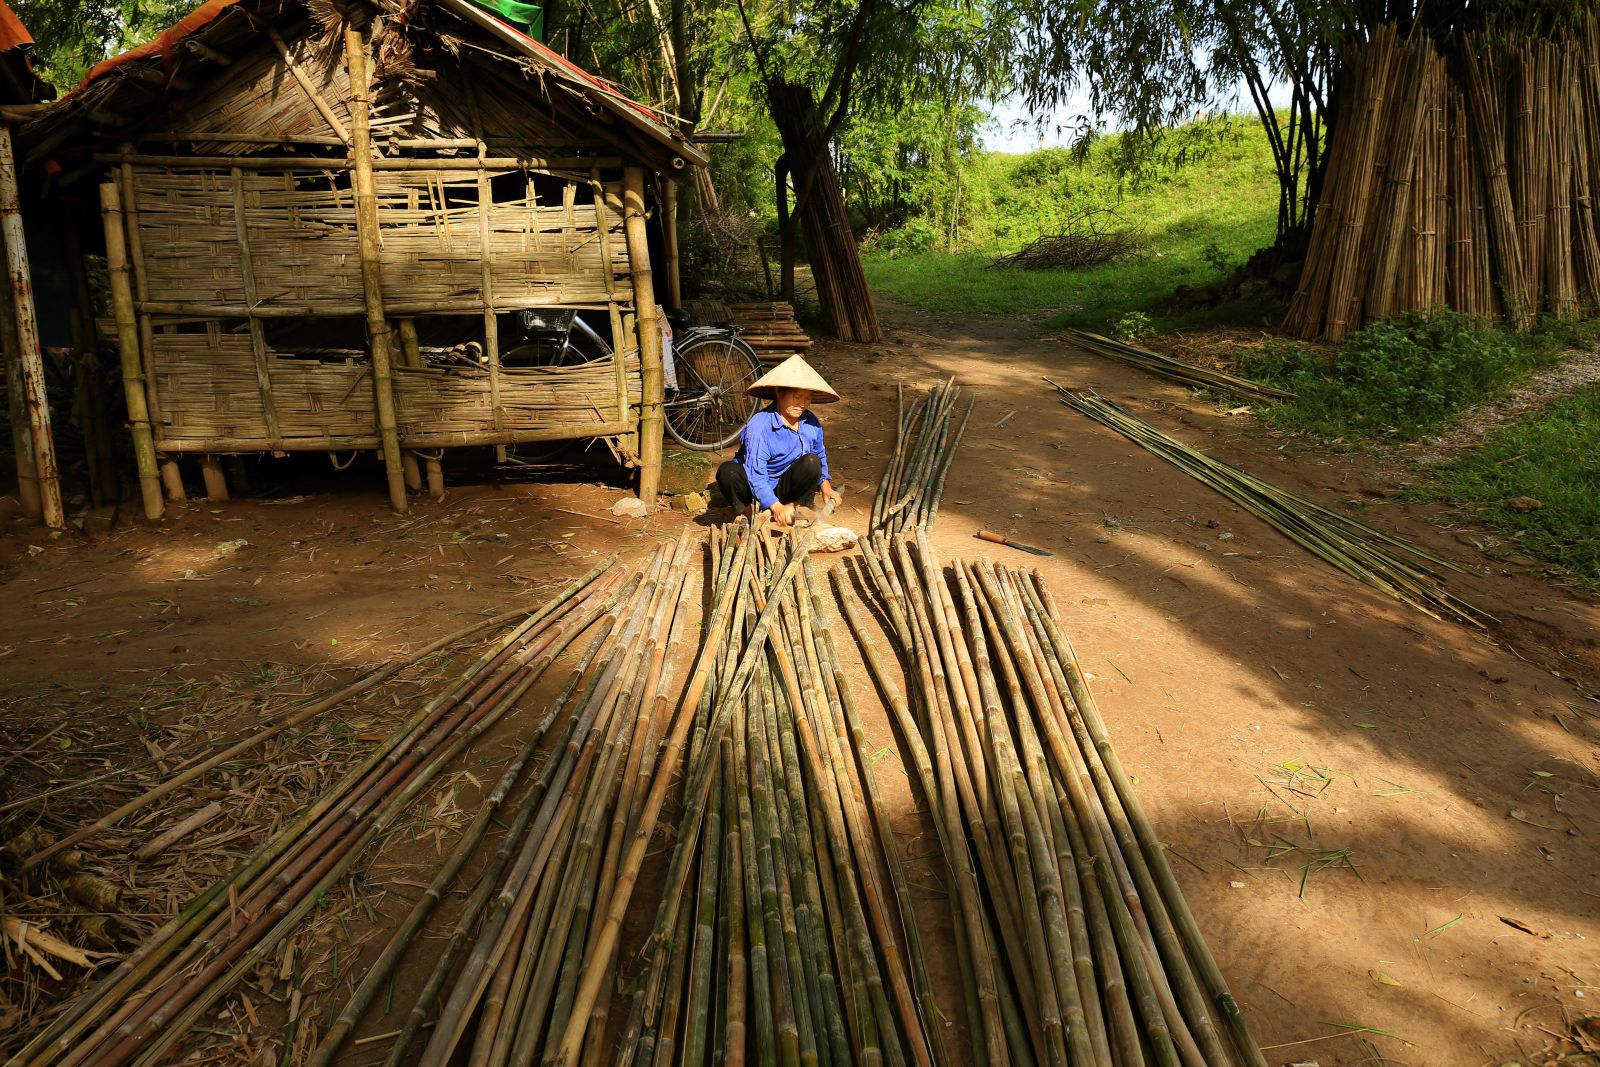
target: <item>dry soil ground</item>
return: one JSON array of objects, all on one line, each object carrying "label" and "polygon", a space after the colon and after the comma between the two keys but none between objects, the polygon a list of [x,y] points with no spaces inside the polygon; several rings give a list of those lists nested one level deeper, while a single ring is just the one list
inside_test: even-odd
[{"label": "dry soil ground", "polygon": [[[833,468],[849,496],[836,521],[859,530],[894,427],[896,382],[915,390],[952,374],[979,399],[934,534],[940,552],[1031,565],[1036,560],[974,539],[986,527],[1056,553],[1036,562],[1054,590],[1109,724],[1205,931],[1272,1063],[1359,1064],[1368,1054],[1342,1028],[1362,1026],[1389,1063],[1437,1067],[1541,1063],[1577,1017],[1600,1013],[1600,709],[1590,698],[1600,677],[1600,611],[1593,598],[1476,553],[1470,532],[1441,529],[1437,514],[1392,500],[1393,478],[1365,459],[1304,452],[1175,388],[1034,335],[1025,321],[953,319],[888,307],[889,344],[818,347],[816,364],[847,399],[825,411]],[[603,515],[620,490],[593,484],[454,484],[445,503],[420,502],[408,518],[389,515],[373,476],[340,493],[307,491],[298,503],[239,502],[179,508],[159,530],[132,526],[92,540],[11,526],[0,539],[0,691],[9,749],[66,713],[135,713],[140,688],[160,679],[224,680],[271,661],[293,672],[365,665],[454,629],[482,609],[534,602],[611,550],[631,559],[685,525],[681,514],[615,522]],[[1096,388],[1170,432],[1336,508],[1357,501],[1366,520],[1397,531],[1469,567],[1450,587],[1503,620],[1488,634],[1431,619],[1333,571],[1199,484],[1055,402],[1039,376]],[[885,759],[912,855],[925,828],[903,775]],[[411,874],[391,874],[394,913],[429,867],[415,858]],[[894,744],[884,716],[873,706],[873,744]],[[937,932],[946,919],[933,898],[920,915]],[[243,538],[250,546],[219,557],[217,544]]]}]

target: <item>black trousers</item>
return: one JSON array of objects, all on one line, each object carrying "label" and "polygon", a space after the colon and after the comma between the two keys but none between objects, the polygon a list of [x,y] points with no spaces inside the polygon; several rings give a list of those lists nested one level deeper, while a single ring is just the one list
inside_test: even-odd
[{"label": "black trousers", "polygon": [[[798,504],[808,507],[812,506],[822,473],[820,457],[806,453],[794,461],[779,478],[775,487],[779,503]],[[732,506],[741,510],[750,506],[755,501],[744,466],[730,459],[720,465],[716,474],[716,481],[723,498]]]}]

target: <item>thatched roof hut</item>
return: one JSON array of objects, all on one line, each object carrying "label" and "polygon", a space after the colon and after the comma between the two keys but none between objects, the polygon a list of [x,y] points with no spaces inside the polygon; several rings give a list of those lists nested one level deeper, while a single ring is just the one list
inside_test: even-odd
[{"label": "thatched roof hut", "polygon": [[[468,0],[211,0],[150,43],[98,65],[79,87],[21,129],[23,162],[65,189],[99,178],[115,323],[147,514],[183,490],[178,457],[202,455],[209,489],[222,493],[216,455],[378,449],[396,509],[420,483],[419,454],[436,470],[440,448],[599,437],[640,472],[640,496],[653,497],[661,451],[660,337],[644,219],[661,180],[675,180],[705,158],[657,116]],[[608,343],[612,354],[565,367],[520,343],[529,312],[580,314]]]}]

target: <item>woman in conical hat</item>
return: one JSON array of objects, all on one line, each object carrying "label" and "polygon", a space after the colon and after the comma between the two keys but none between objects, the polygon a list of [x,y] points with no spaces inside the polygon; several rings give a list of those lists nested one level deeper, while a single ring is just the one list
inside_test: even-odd
[{"label": "woman in conical hat", "polygon": [[796,354],[764,375],[747,389],[747,395],[769,400],[773,403],[754,414],[741,432],[740,445],[734,459],[723,463],[717,471],[717,483],[726,501],[738,512],[754,506],[768,510],[779,525],[793,524],[797,505],[811,507],[818,491],[826,501],[841,497],[832,484],[821,423],[810,410],[813,404],[836,402],[840,397],[806,361]]}]

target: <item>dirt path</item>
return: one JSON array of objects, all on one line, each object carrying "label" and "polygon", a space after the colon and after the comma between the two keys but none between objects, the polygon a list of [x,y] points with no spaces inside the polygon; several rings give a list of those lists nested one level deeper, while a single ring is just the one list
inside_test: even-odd
[{"label": "dirt path", "polygon": [[[1407,1042],[1369,1035],[1391,1063],[1439,1067],[1531,1061],[1599,1000],[1600,943],[1599,719],[1576,710],[1584,691],[1550,672],[1600,678],[1600,611],[1590,599],[1484,561],[1461,538],[1427,523],[1428,512],[1390,502],[1391,481],[1354,459],[1293,454],[1253,424],[1215,414],[1180,390],[1033,335],[1027,322],[949,318],[885,305],[893,342],[875,347],[818,345],[816,363],[847,399],[824,412],[834,469],[850,496],[837,521],[862,531],[871,485],[888,454],[897,380],[915,389],[954,373],[980,400],[948,485],[935,542],[946,556],[986,554],[1018,566],[1036,561],[973,539],[984,526],[1056,552],[1038,564],[1057,595],[1123,757],[1176,857],[1176,871],[1273,1064],[1302,1060],[1354,1065],[1369,1055],[1335,1023],[1391,1031]],[[162,679],[232,676],[266,660],[300,671],[332,663],[359,667],[457,628],[471,612],[543,600],[556,585],[614,550],[629,560],[685,525],[681,515],[620,522],[603,517],[619,490],[594,484],[463,485],[401,520],[386,512],[374,484],[280,506],[251,501],[179,509],[161,531],[133,527],[93,541],[13,527],[0,536],[0,705],[13,732],[85,707],[132,713],[136,688]],[[1507,620],[1498,639],[1425,617],[1330,570],[1198,484],[1052,400],[1039,374],[1098,389],[1164,428],[1335,507],[1361,500],[1365,517],[1476,569],[1451,587]],[[927,852],[917,801],[893,760],[881,761],[913,857]],[[381,870],[395,894],[379,913],[398,913],[423,875]],[[920,913],[937,945],[948,916],[932,897]],[[883,714],[869,705],[871,744],[894,745]],[[216,546],[242,537],[251,545],[224,556]]]}]

